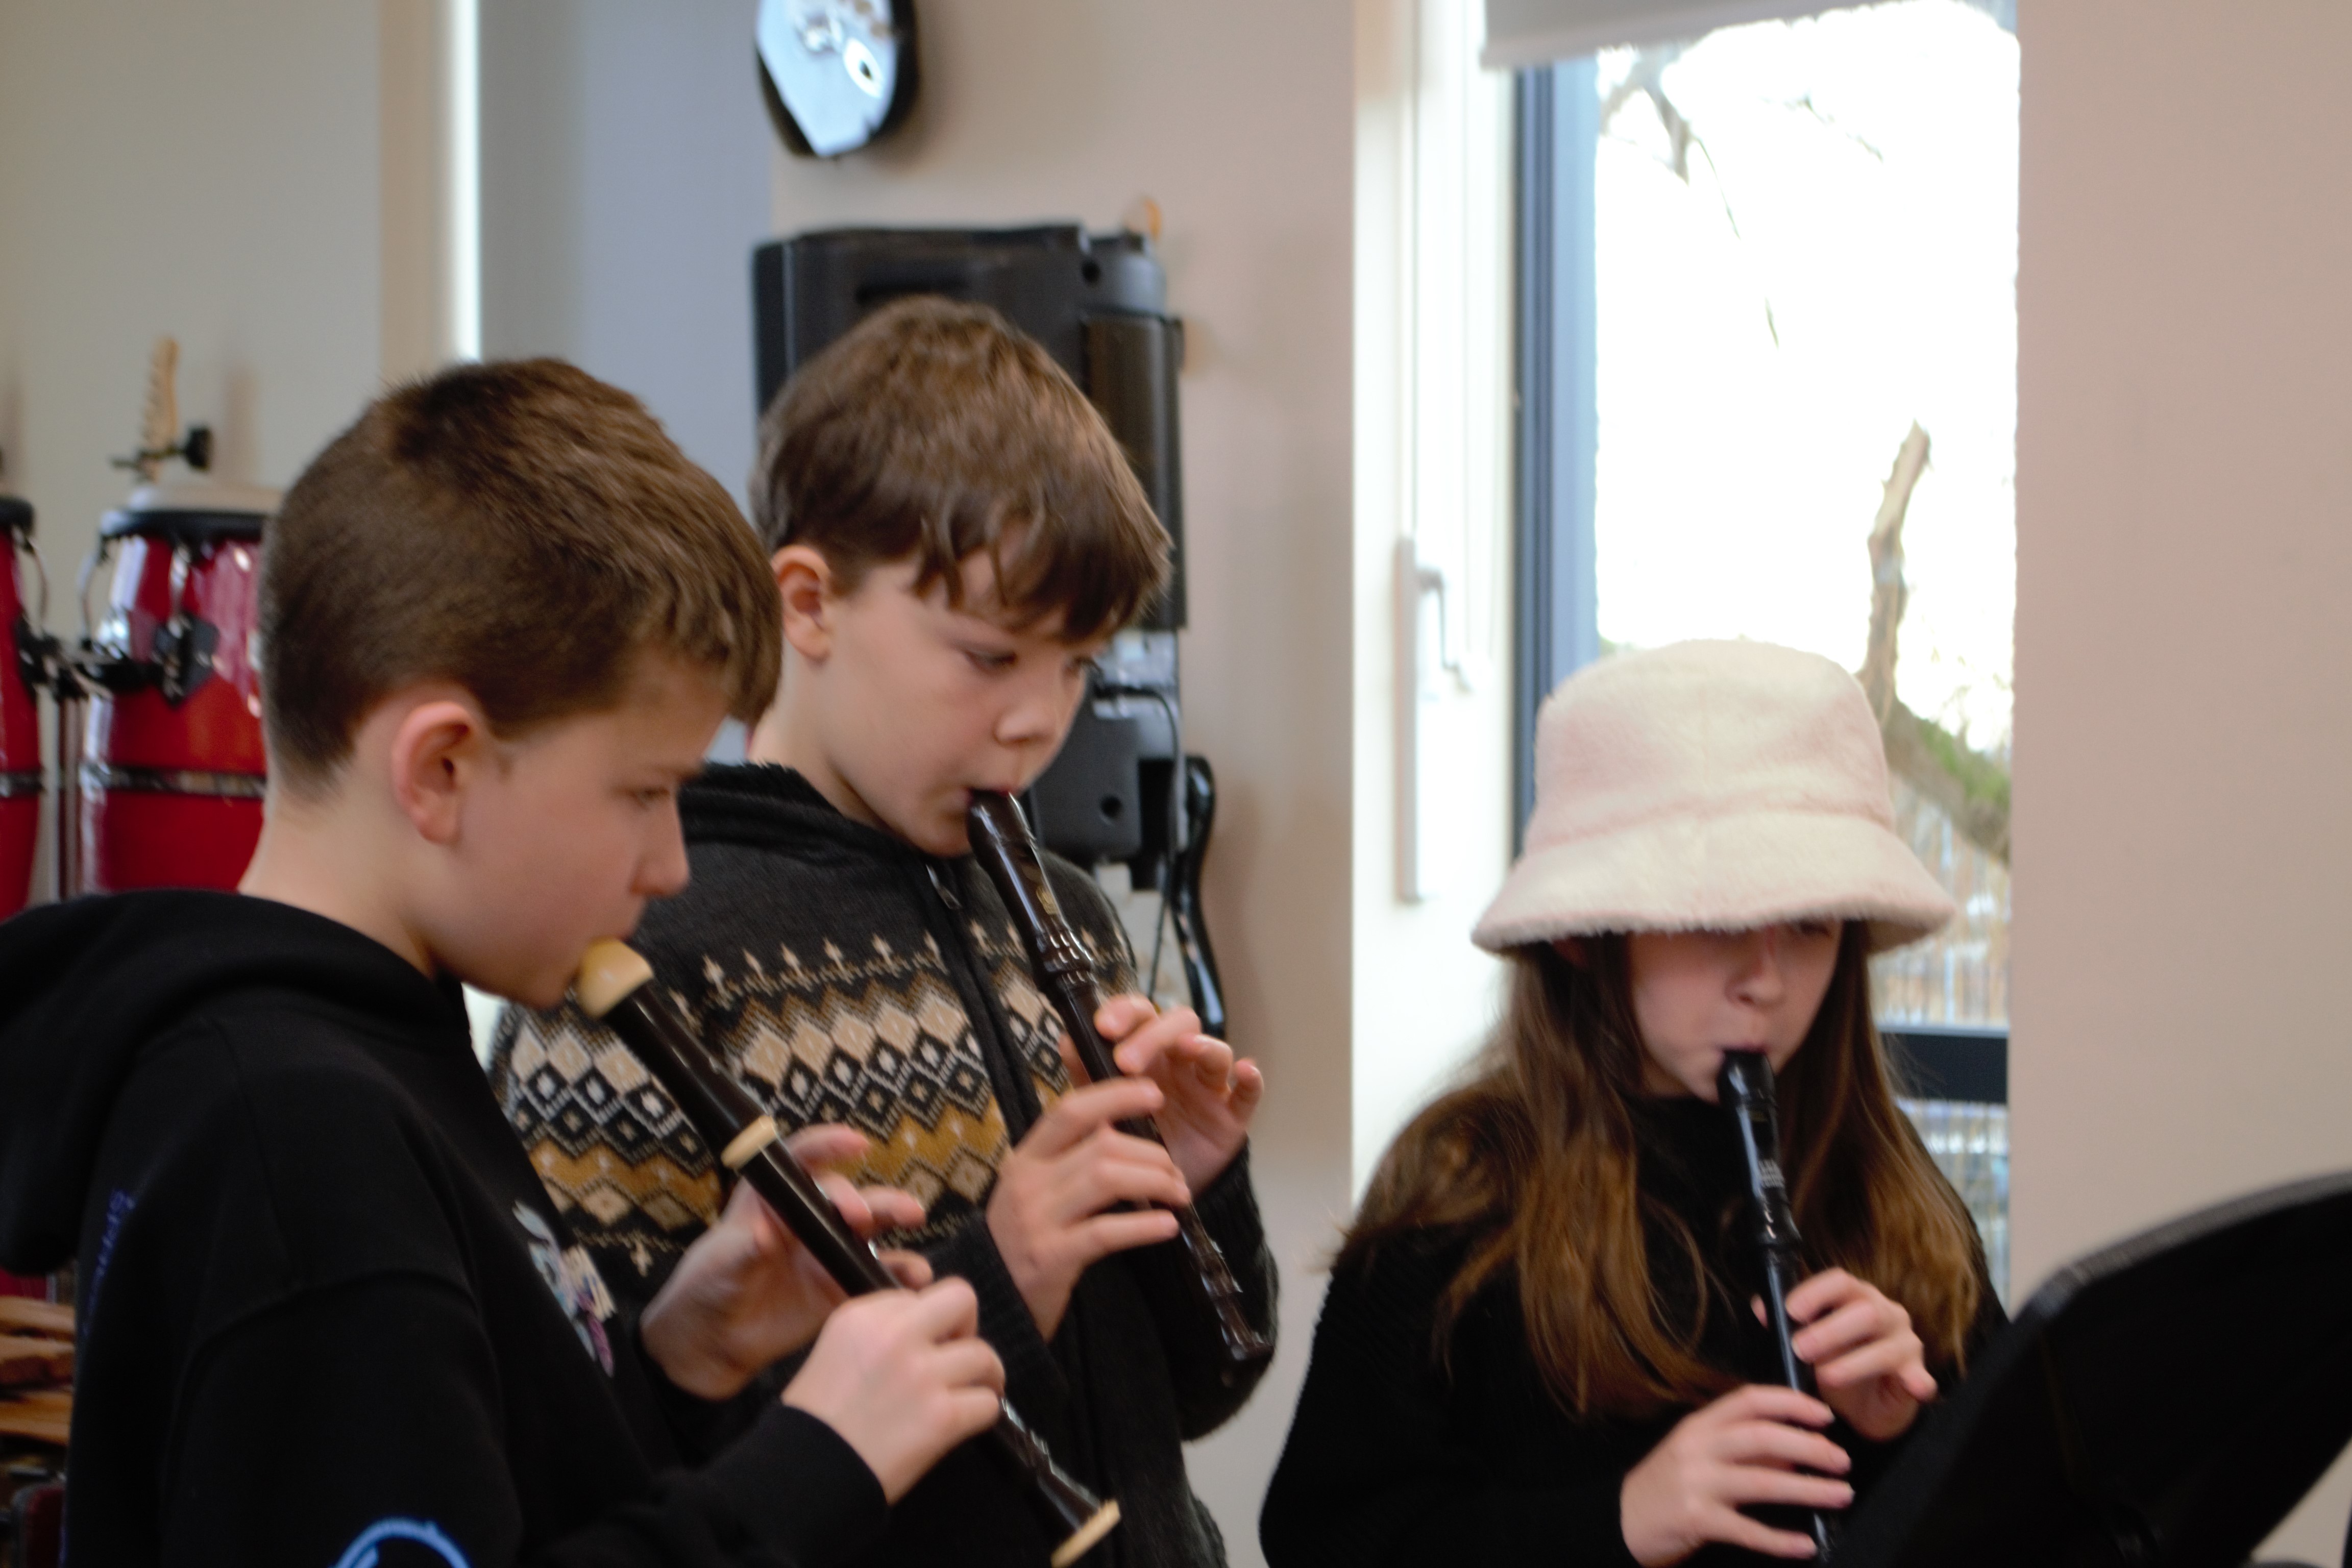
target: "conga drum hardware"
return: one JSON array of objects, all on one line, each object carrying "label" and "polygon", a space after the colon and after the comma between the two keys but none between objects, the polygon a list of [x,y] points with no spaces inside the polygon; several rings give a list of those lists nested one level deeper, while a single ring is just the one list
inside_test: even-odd
[{"label": "conga drum hardware", "polygon": [[213,433],[207,426],[190,426],[182,439],[169,444],[152,447],[143,446],[134,453],[109,459],[110,466],[140,474],[143,481],[152,482],[155,469],[165,459],[180,458],[191,469],[208,472],[214,449]]},{"label": "conga drum hardware", "polygon": [[[241,878],[259,834],[266,779],[256,640],[258,564],[264,522],[278,508],[278,492],[209,479],[214,442],[203,426],[180,431],[175,388],[177,344],[166,336],[154,343],[136,449],[116,462],[141,480],[124,507],[107,515],[79,577],[81,636],[70,651],[47,647],[47,683],[57,698],[58,804],[56,863],[59,896],[149,887],[233,888]],[[102,567],[112,573],[103,620],[91,616],[90,586]],[[193,472],[185,479],[157,482],[164,463],[176,457]]]},{"label": "conga drum hardware", "polygon": [[51,689],[63,653],[63,643],[47,631],[48,585],[44,563],[31,534],[29,519],[21,533],[10,525],[20,552],[32,563],[36,584],[35,609],[28,615],[20,605],[14,625],[14,643],[18,676],[32,691]]},{"label": "conga drum hardware", "polygon": [[34,510],[27,501],[0,494],[0,532],[5,535],[6,560],[0,573],[0,617],[9,627],[15,656],[0,661],[0,918],[18,911],[29,900],[31,874],[39,832],[40,799],[45,788],[36,691],[45,681],[46,662],[55,647],[28,616],[20,587],[19,560],[30,556],[39,586],[38,615],[46,619],[46,580],[33,540]]},{"label": "conga drum hardware", "polygon": [[[266,777],[257,648],[257,583],[264,523],[278,505],[276,492],[206,480],[142,486],[125,508],[108,515],[80,576],[85,633],[69,666],[89,692],[79,756],[59,758],[63,784],[74,794],[76,891],[163,886],[235,887],[259,836]],[[105,567],[112,570],[110,596],[101,620],[89,616],[90,583]]]},{"label": "conga drum hardware", "polygon": [[[220,627],[190,610],[184,601],[190,576],[208,564],[186,539],[173,535],[168,573],[170,614],[152,626],[144,658],[131,655],[133,635],[128,612],[111,613],[92,637],[87,637],[80,662],[88,680],[110,693],[123,695],[152,689],[174,708],[182,704],[214,674]],[[99,546],[84,566],[81,583],[85,626],[88,622],[87,595],[89,576],[109,563],[114,540],[142,531],[138,513],[112,513]],[[249,575],[253,568],[253,551],[247,543],[232,543],[238,569]]]},{"label": "conga drum hardware", "polygon": [[181,436],[176,401],[177,342],[170,335],[158,336],[151,352],[149,378],[142,407],[142,428],[138,445],[132,454],[110,459],[110,466],[133,473],[142,486],[153,485],[164,461],[178,457],[192,471],[208,472],[215,448],[211,428],[194,424]]}]

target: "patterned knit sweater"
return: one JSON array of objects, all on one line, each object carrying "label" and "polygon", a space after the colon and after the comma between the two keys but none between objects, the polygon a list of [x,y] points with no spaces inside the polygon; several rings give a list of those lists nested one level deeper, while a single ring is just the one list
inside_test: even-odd
[{"label": "patterned knit sweater", "polygon": [[[1003,905],[971,859],[939,860],[840,814],[798,774],[772,766],[716,767],[680,796],[693,879],[685,893],[650,907],[634,942],[738,1077],[787,1127],[845,1121],[874,1140],[858,1180],[898,1184],[927,1204],[925,1226],[899,1241],[975,1286],[983,1331],[1005,1361],[1009,1395],[1073,1473],[1121,1502],[1124,1523],[1087,1562],[1157,1568],[1223,1563],[1223,1542],[1185,1480],[1181,1447],[1236,1412],[1255,1382],[1224,1383],[1214,1324],[1192,1295],[1175,1243],[1113,1256],[1087,1270],[1052,1342],[1040,1335],[984,1225],[984,1207],[1003,1156],[1067,1084],[1050,1007],[1033,984]],[[720,1191],[712,1159],[659,1086],[618,1040],[568,1005],[549,1015],[509,1009],[493,1047],[493,1086],[550,1192],[618,1294],[649,1300],[686,1245],[716,1215]],[[872,1563],[1044,1564],[1054,1542],[1040,1512],[982,1439],[954,1453],[900,1502]],[[1195,1202],[1237,1275],[1252,1321],[1272,1331],[1275,1285],[1244,1152]],[[1124,933],[1091,878],[1049,856],[1055,890],[1113,991],[1134,988]]]}]

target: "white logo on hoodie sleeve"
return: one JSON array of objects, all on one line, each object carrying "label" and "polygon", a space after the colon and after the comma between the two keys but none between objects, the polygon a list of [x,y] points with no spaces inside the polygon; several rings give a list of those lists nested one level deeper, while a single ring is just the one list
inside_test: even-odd
[{"label": "white logo on hoodie sleeve", "polygon": [[610,1342],[603,1325],[615,1311],[614,1302],[592,1258],[583,1247],[560,1248],[551,1224],[526,1205],[518,1201],[513,1207],[518,1221],[530,1238],[530,1254],[536,1268],[587,1350],[608,1376],[614,1371]]}]

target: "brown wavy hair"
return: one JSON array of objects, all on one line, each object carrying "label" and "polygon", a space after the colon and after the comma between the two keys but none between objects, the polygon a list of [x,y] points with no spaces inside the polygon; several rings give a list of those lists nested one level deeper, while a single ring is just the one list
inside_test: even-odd
[{"label": "brown wavy hair", "polygon": [[[1638,1190],[1633,1101],[1643,1094],[1641,1041],[1632,1010],[1624,938],[1588,938],[1581,965],[1540,944],[1512,952],[1507,1010],[1472,1080],[1420,1112],[1384,1154],[1338,1259],[1343,1268],[1408,1231],[1462,1230],[1475,1238],[1439,1303],[1432,1353],[1442,1363],[1454,1325],[1483,1289],[1512,1268],[1534,1359],[1554,1397],[1574,1415],[1639,1415],[1707,1401],[1737,1382],[1696,1355],[1701,1322],[1676,1326],[1663,1320],[1647,1256],[1644,1218],[1687,1254],[1691,1278],[1705,1277],[1700,1238]],[[1847,921],[1828,992],[1801,1050],[1778,1077],[1779,1100],[1792,1199],[1811,1269],[1843,1267],[1906,1307],[1934,1370],[1958,1369],[1983,1287],[1981,1244],[1968,1213],[1900,1110],[1869,1003],[1866,925]]]},{"label": "brown wavy hair", "polygon": [[751,512],[769,552],[803,542],[824,553],[841,593],[853,593],[877,565],[915,560],[917,595],[942,584],[950,606],[963,609],[961,563],[984,551],[994,568],[997,604],[986,608],[1024,626],[1060,613],[1062,639],[1076,645],[1125,626],[1150,603],[1170,576],[1171,542],[1102,416],[1041,345],[982,305],[918,295],[883,306],[802,366],[764,413],[751,484]]}]

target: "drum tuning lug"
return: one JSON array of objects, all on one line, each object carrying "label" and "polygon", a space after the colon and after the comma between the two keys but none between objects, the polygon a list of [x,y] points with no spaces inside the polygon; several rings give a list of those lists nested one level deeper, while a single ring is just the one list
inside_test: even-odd
[{"label": "drum tuning lug", "polygon": [[152,483],[154,473],[163,461],[177,454],[177,447],[142,447],[135,448],[130,455],[108,458],[109,467],[138,475],[140,484]]},{"label": "drum tuning lug", "polygon": [[168,703],[176,708],[212,676],[218,632],[211,623],[196,617],[175,617],[157,629],[152,645],[159,689]]},{"label": "drum tuning lug", "polygon": [[143,662],[100,652],[86,646],[79,671],[91,685],[117,696],[130,695],[158,682],[152,667]]},{"label": "drum tuning lug", "polygon": [[110,458],[107,460],[111,468],[137,474],[140,484],[152,483],[163,462],[177,457],[194,471],[209,471],[215,445],[212,430],[206,426],[191,426],[180,441],[167,445],[142,446],[127,456]]},{"label": "drum tuning lug", "polygon": [[58,662],[59,647],[57,638],[36,629],[28,618],[19,614],[15,626],[15,641],[20,676],[29,689],[39,690],[48,689],[54,684],[54,673]]}]

